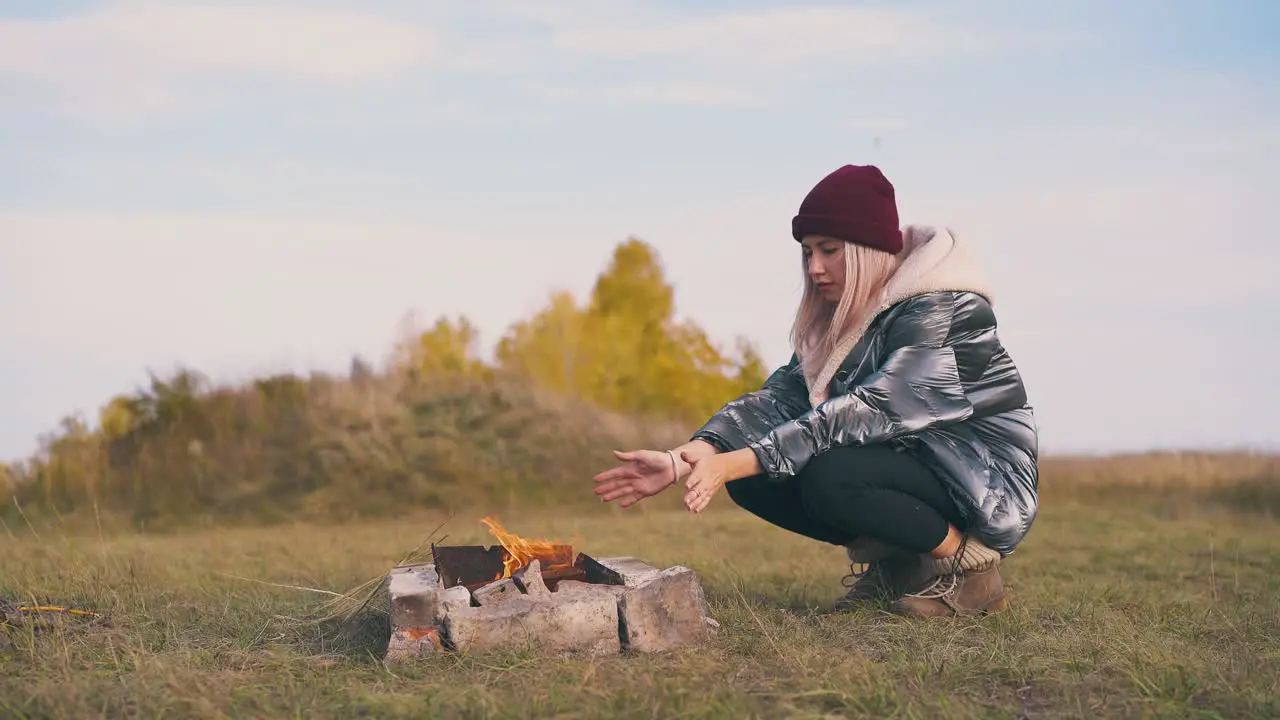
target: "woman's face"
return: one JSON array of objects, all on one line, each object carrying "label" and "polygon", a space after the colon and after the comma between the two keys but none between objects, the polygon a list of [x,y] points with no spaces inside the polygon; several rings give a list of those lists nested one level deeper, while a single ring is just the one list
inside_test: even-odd
[{"label": "woman's face", "polygon": [[807,275],[817,288],[820,297],[829,302],[838,302],[842,296],[845,280],[845,261],[846,243],[841,240],[819,235],[805,235],[801,241]]}]

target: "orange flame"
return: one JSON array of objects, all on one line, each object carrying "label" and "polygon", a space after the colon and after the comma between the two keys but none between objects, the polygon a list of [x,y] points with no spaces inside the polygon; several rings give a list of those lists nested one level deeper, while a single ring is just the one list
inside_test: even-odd
[{"label": "orange flame", "polygon": [[535,559],[539,559],[544,566],[563,566],[572,565],[574,557],[572,546],[554,543],[546,540],[528,540],[506,530],[496,518],[491,516],[480,519],[481,523],[485,524],[506,550],[508,555],[503,559],[504,570],[500,578],[511,577],[514,572]]}]

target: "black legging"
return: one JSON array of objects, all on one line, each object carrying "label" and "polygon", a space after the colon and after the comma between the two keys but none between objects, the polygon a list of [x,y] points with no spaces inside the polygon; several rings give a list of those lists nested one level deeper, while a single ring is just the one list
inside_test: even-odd
[{"label": "black legging", "polygon": [[726,483],[726,488],[732,500],[742,508],[782,528],[827,543],[843,545],[862,537],[878,540],[909,552],[922,553],[935,549],[946,538],[949,522],[962,529],[960,514],[945,488],[931,470],[911,455],[883,446],[838,447],[813,457],[798,474],[779,483],[758,475]]}]

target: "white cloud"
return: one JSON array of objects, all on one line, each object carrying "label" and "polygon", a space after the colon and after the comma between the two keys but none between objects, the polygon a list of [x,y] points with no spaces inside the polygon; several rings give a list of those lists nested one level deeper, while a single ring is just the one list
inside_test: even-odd
[{"label": "white cloud", "polygon": [[[505,15],[527,19],[549,34],[535,52],[517,42],[508,56],[508,70],[527,71],[531,62],[553,68],[590,67],[593,77],[612,79],[576,85],[539,83],[542,96],[554,100],[576,99],[619,103],[725,107],[761,106],[775,100],[796,77],[797,68],[845,69],[977,56],[1008,50],[1031,41],[1030,37],[993,36],[942,7],[920,9],[824,4],[795,5],[747,10],[728,8],[715,11],[663,10],[652,4],[603,0],[591,2],[549,0],[537,3],[514,3],[507,6]],[[636,74],[636,60],[643,62],[644,70]]]},{"label": "white cloud", "polygon": [[660,56],[738,68],[779,69],[810,61],[875,62],[980,51],[991,48],[997,41],[938,12],[885,7],[820,5],[779,7],[748,11],[735,10],[690,16],[659,15],[649,4],[538,4],[515,9],[551,29],[553,47],[588,56],[624,58],[646,56]]},{"label": "white cloud", "polygon": [[666,83],[648,83],[618,86],[609,89],[606,94],[609,98],[620,102],[640,104],[670,104],[690,106],[725,107],[730,106],[740,107],[761,104],[761,98],[752,92],[726,85],[710,85],[675,81]]},{"label": "white cloud", "polygon": [[687,107],[706,107],[711,108],[760,106],[766,101],[758,92],[725,84],[690,82],[682,80],[624,83],[594,87],[587,87],[564,84],[530,83],[525,87],[539,97],[559,102],[606,102],[624,105],[675,105]]},{"label": "white cloud", "polygon": [[[759,106],[771,100],[799,66],[836,69],[945,58],[970,57],[1005,51],[1032,41],[1029,35],[1013,38],[989,34],[944,8],[913,9],[815,4],[745,10],[734,8],[707,11],[663,9],[652,3],[606,0],[547,0],[536,3],[506,3],[492,15],[508,22],[488,36],[491,42],[459,44],[450,51],[451,66],[472,71],[519,74],[535,78],[525,85],[546,100],[719,107]],[[514,33],[509,22],[514,19],[532,25]]]},{"label": "white cloud", "polygon": [[262,91],[251,83],[263,79],[333,86],[386,80],[407,88],[405,72],[425,67],[440,72],[525,76],[531,87],[562,90],[539,93],[552,101],[569,98],[616,103],[732,107],[761,105],[783,86],[783,74],[803,64],[842,67],[967,56],[1009,49],[1011,40],[980,31],[948,10],[807,5],[749,10],[675,11],[637,2],[544,2],[429,10],[432,20],[399,20],[368,10],[319,9],[298,4],[217,3],[212,0],[120,0],[90,12],[49,20],[0,20],[0,102],[27,109],[50,107],[96,117],[132,118],[212,107]]},{"label": "white cloud", "polygon": [[88,105],[99,111],[135,113],[189,106],[202,100],[210,87],[192,84],[225,75],[272,77],[300,82],[335,84],[389,76],[439,56],[439,41],[427,27],[393,21],[371,13],[241,4],[148,1],[115,3],[93,12],[51,20],[0,20],[0,89],[7,89],[11,100],[37,99],[59,104]]}]

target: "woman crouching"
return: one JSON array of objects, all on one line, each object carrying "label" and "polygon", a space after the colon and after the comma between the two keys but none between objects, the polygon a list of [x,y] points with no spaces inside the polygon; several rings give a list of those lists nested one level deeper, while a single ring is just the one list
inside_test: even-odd
[{"label": "woman crouching", "polygon": [[998,338],[991,294],[965,244],[947,229],[899,225],[894,188],[876,167],[846,165],[827,176],[808,193],[792,223],[792,234],[802,247],[806,284],[792,333],[793,357],[772,374],[762,388],[727,403],[678,449],[615,452],[622,464],[595,477],[597,495],[626,507],[685,479],[687,508],[700,513],[723,485],[737,505],[780,528],[848,549],[853,583],[838,608],[886,598],[893,612],[917,618],[993,612],[1008,605],[998,563],[1020,544],[1037,514],[1037,430],[1020,374]]}]

